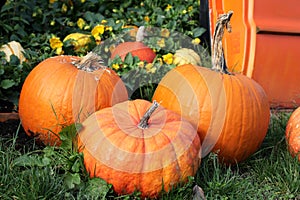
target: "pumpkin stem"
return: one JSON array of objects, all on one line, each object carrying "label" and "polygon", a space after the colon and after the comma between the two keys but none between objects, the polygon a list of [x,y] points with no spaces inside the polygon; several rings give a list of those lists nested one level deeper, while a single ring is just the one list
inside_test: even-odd
[{"label": "pumpkin stem", "polygon": [[138,125],[138,128],[144,129],[148,128],[148,121],[153,112],[158,108],[159,104],[158,105],[157,101],[154,100],[152,105],[151,106],[146,112],[140,121]]},{"label": "pumpkin stem", "polygon": [[142,42],[144,40],[144,36],[146,35],[145,31],[145,27],[144,26],[140,26],[137,31],[136,38],[136,42]]},{"label": "pumpkin stem", "polygon": [[213,36],[212,57],[212,70],[220,72],[226,74],[231,74],[227,69],[226,62],[224,56],[222,41],[222,40],[225,28],[229,33],[232,31],[231,27],[230,20],[233,14],[233,11],[230,11],[227,13],[219,15],[218,19],[217,19],[215,31]]},{"label": "pumpkin stem", "polygon": [[97,54],[93,52],[89,52],[88,54],[83,57],[83,58],[78,61],[76,61],[73,63],[78,69],[83,70],[87,72],[92,72],[99,69],[106,69],[106,66],[101,65],[104,63],[101,57]]}]

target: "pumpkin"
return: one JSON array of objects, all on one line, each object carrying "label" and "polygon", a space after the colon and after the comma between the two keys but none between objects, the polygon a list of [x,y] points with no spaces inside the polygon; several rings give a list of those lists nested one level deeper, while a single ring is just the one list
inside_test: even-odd
[{"label": "pumpkin", "polygon": [[[180,114],[191,122],[197,128],[202,144],[202,157],[206,156],[209,152],[213,151],[218,154],[219,160],[225,164],[234,164],[242,161],[246,159],[258,149],[265,137],[267,132],[270,116],[269,104],[268,99],[262,87],[252,79],[240,74],[232,74],[228,72],[226,66],[222,65],[223,61],[222,50],[221,55],[216,53],[213,59],[214,63],[213,70],[208,68],[189,64],[178,66],[169,71],[162,79],[154,93],[153,99],[161,103],[166,108],[174,111]],[[221,42],[215,41],[217,44],[215,50],[220,49]]]},{"label": "pumpkin", "polygon": [[123,62],[127,54],[131,53],[133,57],[134,56],[137,56],[141,61],[145,61],[148,63],[152,63],[154,59],[156,56],[155,52],[149,47],[145,45],[142,41],[143,40],[144,28],[142,25],[138,30],[136,36],[136,41],[130,42],[132,41],[129,41],[121,43],[115,47],[111,53],[111,57],[109,58],[113,59],[117,56],[119,56]]},{"label": "pumpkin", "polygon": [[115,191],[119,195],[131,193],[135,191],[140,191],[142,197],[157,197],[163,188],[166,192],[179,183],[187,181],[188,176],[194,176],[200,163],[199,151],[200,149],[200,141],[195,128],[190,123],[174,112],[166,109],[161,106],[156,102],[152,104],[148,101],[140,99],[122,102],[111,107],[100,110],[88,117],[82,124],[82,129],[78,134],[78,143],[79,151],[83,153],[85,167],[91,177],[99,177],[112,184]]},{"label": "pumpkin", "polygon": [[25,61],[26,59],[23,54],[24,50],[20,43],[15,41],[12,41],[8,43],[3,45],[0,49],[0,51],[3,51],[6,55],[6,59],[9,63],[10,59],[10,56],[13,55],[17,56],[19,59],[21,63]]},{"label": "pumpkin", "polygon": [[128,96],[124,85],[120,78],[112,70],[105,68],[99,64],[99,57],[93,53],[88,53],[85,57],[81,58],[74,56],[57,56],[46,59],[37,65],[29,74],[25,80],[20,94],[19,105],[19,115],[26,133],[37,137],[42,143],[53,145],[55,144],[60,145],[58,134],[62,127],[69,125],[75,122],[81,122],[89,115],[95,111],[112,105],[119,102],[127,100]]},{"label": "pumpkin", "polygon": [[77,52],[81,52],[86,50],[88,49],[88,45],[91,41],[91,36],[87,34],[79,33],[71,33],[64,38],[63,42],[66,42],[67,40],[71,40],[71,44],[74,46],[74,50]]},{"label": "pumpkin", "polygon": [[182,48],[177,50],[176,50],[174,55],[173,58],[173,64],[178,65],[188,64],[199,65],[201,64],[201,60],[200,57],[194,50],[186,48]]},{"label": "pumpkin", "polygon": [[300,107],[298,107],[292,114],[289,119],[287,123],[286,130],[285,134],[287,143],[288,145],[288,149],[290,153],[293,157],[298,156],[298,160],[300,161]]}]

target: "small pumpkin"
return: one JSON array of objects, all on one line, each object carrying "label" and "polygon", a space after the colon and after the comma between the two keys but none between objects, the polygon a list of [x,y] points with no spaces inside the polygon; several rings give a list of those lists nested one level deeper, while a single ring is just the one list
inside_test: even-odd
[{"label": "small pumpkin", "polygon": [[138,30],[136,36],[136,41],[131,42],[131,41],[121,43],[114,48],[111,54],[111,57],[109,58],[113,59],[117,56],[121,56],[119,57],[124,61],[125,58],[127,54],[131,53],[133,57],[134,56],[137,56],[141,61],[145,61],[148,63],[152,63],[154,59],[156,56],[155,52],[149,47],[145,45],[142,41],[143,40],[144,28],[142,25]]},{"label": "small pumpkin", "polygon": [[78,135],[78,141],[79,151],[83,153],[85,166],[91,177],[99,177],[112,184],[114,189],[117,194],[128,194],[136,191],[140,191],[142,197],[157,197],[163,188],[166,192],[179,183],[187,181],[188,176],[194,176],[198,168],[200,161],[199,155],[200,145],[200,141],[196,131],[193,126],[179,115],[158,105],[157,101],[152,104],[145,100],[139,99],[131,101],[126,101],[98,111],[87,118],[82,124],[82,129]]},{"label": "small pumpkin", "polygon": [[128,99],[127,91],[123,83],[119,77],[114,71],[104,67],[99,62],[102,60],[97,55],[91,52],[82,58],[74,56],[57,56],[49,58],[38,64],[28,75],[24,83],[20,94],[19,105],[19,115],[22,122],[25,132],[29,135],[37,136],[39,140],[46,144],[54,145],[55,144],[60,145],[59,135],[57,135],[62,128],[75,122],[81,122],[89,115],[95,111],[115,104],[116,103],[124,101]]},{"label": "small pumpkin", "polygon": [[177,50],[176,50],[174,55],[173,58],[173,64],[178,65],[188,64],[199,65],[201,64],[201,60],[199,55],[193,50],[188,48],[181,48]]},{"label": "small pumpkin", "polygon": [[17,56],[19,59],[21,63],[25,61],[26,61],[26,59],[23,54],[24,50],[20,43],[15,41],[12,41],[8,43],[3,45],[0,49],[0,51],[3,51],[6,55],[6,59],[9,63],[10,59],[10,56],[13,55]]},{"label": "small pumpkin", "polygon": [[285,134],[286,140],[288,145],[288,149],[290,153],[293,157],[298,156],[298,160],[300,161],[300,107],[298,107],[292,114],[289,119],[287,123]]},{"label": "small pumpkin", "polygon": [[87,50],[88,49],[88,45],[91,41],[91,36],[87,34],[79,33],[71,33],[64,38],[63,42],[68,41],[66,40],[71,40],[71,44],[74,46],[74,50],[77,52],[83,52]]},{"label": "small pumpkin", "polygon": [[[202,156],[207,155],[211,150],[218,154],[219,160],[226,164],[234,164],[242,161],[246,159],[258,149],[265,137],[267,132],[270,116],[269,104],[268,99],[262,87],[255,81],[241,74],[230,74],[223,62],[222,47],[217,45],[223,45],[219,34],[215,42],[215,51],[219,51],[213,58],[214,70],[190,64],[183,65],[175,67],[164,76],[158,86],[153,96],[153,100],[160,102],[166,108],[174,111],[180,114],[191,122],[197,128],[202,144]],[[226,25],[226,21],[220,24],[219,29]]]}]

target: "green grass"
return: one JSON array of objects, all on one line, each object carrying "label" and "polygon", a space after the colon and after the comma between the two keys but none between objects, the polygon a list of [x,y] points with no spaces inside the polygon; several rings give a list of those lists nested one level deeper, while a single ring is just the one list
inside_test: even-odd
[{"label": "green grass", "polygon": [[[273,199],[300,199],[300,165],[297,159],[291,157],[287,150],[286,142],[284,136],[285,126],[290,113],[279,113],[272,115],[271,121],[267,136],[264,141],[260,149],[248,159],[236,166],[226,167],[219,164],[217,158],[214,154],[210,154],[203,159],[196,177],[191,177],[188,183],[172,190],[168,193],[163,193],[160,199],[192,199],[194,185],[196,184],[202,188],[207,199]],[[115,199],[139,199],[138,192],[134,194],[117,197],[113,192],[111,186],[107,184],[100,179],[90,179],[84,169],[82,162],[82,155],[78,154],[75,147],[67,139],[63,144],[64,148],[46,147],[42,148],[32,142],[30,147],[16,148],[16,140],[18,132],[13,138],[0,138],[0,199]],[[64,131],[65,136],[74,133],[74,127],[70,127]]]}]

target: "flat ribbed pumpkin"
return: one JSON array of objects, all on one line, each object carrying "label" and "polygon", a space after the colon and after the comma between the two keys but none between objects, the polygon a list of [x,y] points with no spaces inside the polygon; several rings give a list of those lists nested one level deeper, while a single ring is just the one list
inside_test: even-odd
[{"label": "flat ribbed pumpkin", "polygon": [[24,50],[20,43],[15,41],[12,41],[8,43],[3,45],[2,47],[1,45],[0,51],[3,51],[6,55],[6,60],[9,61],[10,61],[10,56],[13,55],[17,56],[19,59],[21,63],[25,61],[26,59],[23,54]]},{"label": "flat ribbed pumpkin", "polygon": [[217,153],[220,160],[225,163],[232,164],[245,160],[258,149],[265,137],[267,132],[269,122],[270,114],[268,99],[262,87],[252,79],[240,74],[231,74],[227,72],[226,64],[224,67],[222,47],[218,46],[222,44],[221,37],[218,37],[221,42],[216,41],[215,51],[220,51],[213,56],[214,70],[190,64],[179,66],[168,72],[159,84],[154,94],[153,99],[161,103],[165,108],[175,111],[194,124],[197,128],[202,144],[202,156],[206,155],[212,150]]},{"label": "flat ribbed pumpkin", "polygon": [[128,194],[136,191],[140,191],[142,197],[157,197],[162,189],[168,191],[179,183],[187,181],[188,176],[194,176],[200,163],[199,151],[200,149],[200,141],[195,128],[190,123],[174,112],[166,109],[160,106],[155,101],[151,106],[151,103],[145,100],[138,99],[131,101],[127,101],[117,104],[112,107],[103,109],[96,112],[86,119],[82,124],[82,129],[78,135],[78,142],[79,150],[83,153],[85,166],[91,177],[99,177],[112,184],[114,189],[117,194]]},{"label": "flat ribbed pumpkin", "polygon": [[120,78],[111,70],[107,68],[104,69],[99,62],[99,57],[93,53],[89,53],[86,57],[81,58],[73,56],[59,56],[48,58],[36,66],[28,75],[23,85],[20,96],[19,105],[19,113],[24,129],[28,135],[38,136],[40,140],[46,144],[52,144],[59,143],[58,133],[63,126],[69,125],[75,122],[81,122],[89,115],[95,111],[115,104],[127,100],[128,96],[124,85]]},{"label": "flat ribbed pumpkin", "polygon": [[299,162],[300,160],[300,107],[298,107],[292,114],[289,119],[286,128],[286,133],[285,131],[286,140],[288,145],[288,149],[291,154],[293,157],[298,156]]}]

